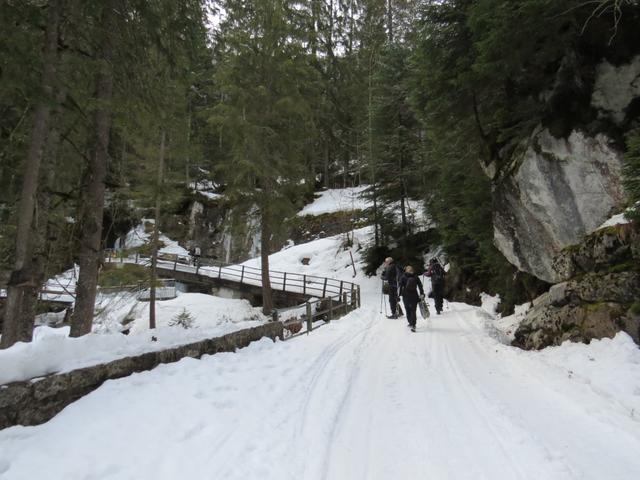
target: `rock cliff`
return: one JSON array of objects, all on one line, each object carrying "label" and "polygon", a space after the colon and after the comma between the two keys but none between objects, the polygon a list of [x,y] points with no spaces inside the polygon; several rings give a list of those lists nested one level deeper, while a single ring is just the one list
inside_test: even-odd
[{"label": "rock cliff", "polygon": [[[485,170],[493,182],[494,218],[494,240],[497,247],[514,266],[547,282],[554,283],[569,278],[553,268],[553,259],[563,248],[577,243],[601,225],[613,212],[620,211],[626,200],[621,180],[624,133],[638,126],[640,101],[640,54],[623,64],[613,65],[605,60],[591,67],[574,67],[582,76],[578,78],[571,77],[571,82],[588,93],[579,115],[573,120],[565,118],[555,123],[564,125],[562,129],[555,128],[553,119],[549,119],[534,129],[530,136],[510,148],[503,148],[500,160],[489,165]],[[553,91],[540,100],[550,102],[557,94]],[[567,112],[554,112],[556,120]],[[563,95],[571,95],[563,88]]]}]

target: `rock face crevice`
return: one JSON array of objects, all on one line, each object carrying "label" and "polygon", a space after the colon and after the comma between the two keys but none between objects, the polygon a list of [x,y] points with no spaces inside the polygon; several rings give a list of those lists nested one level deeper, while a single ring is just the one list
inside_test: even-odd
[{"label": "rock face crevice", "polygon": [[136,373],[152,369],[161,364],[175,362],[186,357],[196,358],[221,352],[231,352],[247,346],[252,342],[264,338],[283,338],[283,325],[279,322],[272,322],[259,326],[234,332],[217,338],[207,339],[161,351],[151,352],[61,374],[55,374],[39,379],[22,382],[17,382],[0,386],[0,429],[16,425],[38,425],[51,419],[66,406],[94,390],[108,380],[120,378]]}]

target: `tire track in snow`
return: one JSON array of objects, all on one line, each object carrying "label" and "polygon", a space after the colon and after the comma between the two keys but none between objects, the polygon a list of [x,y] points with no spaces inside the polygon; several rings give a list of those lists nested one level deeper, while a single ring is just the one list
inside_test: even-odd
[{"label": "tire track in snow", "polygon": [[[469,369],[478,362],[470,356],[491,360],[490,376],[480,370],[476,372],[483,375],[483,382],[476,376],[467,375],[468,384],[474,385],[475,399],[481,399],[523,432],[545,452],[547,461],[551,461],[560,473],[569,474],[573,478],[613,478],[615,470],[619,470],[625,459],[623,452],[633,444],[640,447],[638,437],[611,424],[611,416],[608,423],[584,407],[582,402],[596,400],[600,407],[604,406],[599,400],[584,395],[592,393],[578,387],[579,391],[574,398],[567,394],[566,386],[560,389],[550,380],[556,376],[552,367],[542,376],[535,370],[541,366],[541,362],[516,362],[512,365],[506,362],[507,358],[496,356],[489,344],[478,340],[475,334],[482,335],[483,331],[468,318],[457,316],[458,323],[462,322],[475,333],[465,336],[465,345],[461,347],[468,355],[458,355],[459,361],[464,361]],[[596,466],[600,473],[582,468],[580,460],[586,456],[599,454],[599,449],[594,445],[610,448],[616,442],[620,448],[615,448]],[[609,402],[605,402],[607,412],[612,408]],[[566,379],[561,378],[562,383],[566,384]],[[636,464],[634,471],[640,470]],[[512,354],[517,355],[518,351],[514,350]]]}]

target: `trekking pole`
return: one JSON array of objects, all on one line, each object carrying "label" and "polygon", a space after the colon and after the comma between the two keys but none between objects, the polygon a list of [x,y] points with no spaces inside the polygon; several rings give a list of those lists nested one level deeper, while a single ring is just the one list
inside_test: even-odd
[{"label": "trekking pole", "polygon": [[382,281],[381,286],[380,305],[380,309],[379,313],[382,314],[382,306],[384,299],[384,281]]}]

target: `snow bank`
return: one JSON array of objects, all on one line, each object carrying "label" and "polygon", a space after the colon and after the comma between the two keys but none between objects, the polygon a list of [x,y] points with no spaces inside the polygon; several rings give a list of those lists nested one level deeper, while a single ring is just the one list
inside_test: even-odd
[{"label": "snow bank", "polygon": [[[42,326],[35,329],[33,342],[19,343],[8,349],[0,351],[0,384],[38,377],[57,372],[64,372],[150,351],[154,351],[185,344],[206,338],[216,337],[238,330],[255,326],[267,320],[258,308],[254,308],[245,300],[226,299],[197,293],[185,293],[172,300],[156,303],[157,327],[152,333],[148,328],[148,315],[149,303],[137,302],[135,298],[120,294],[103,297],[97,304],[104,309],[98,314],[93,333],[79,338],[68,338],[69,327],[56,329]],[[187,310],[194,319],[194,327],[190,329],[168,326],[171,319],[183,311]],[[120,323],[126,317],[132,319],[128,326],[132,330],[128,336],[118,332],[122,327]],[[152,336],[158,340],[153,341]]]},{"label": "snow bank", "polygon": [[556,368],[569,380],[582,383],[600,397],[607,399],[611,404],[620,408],[640,423],[640,350],[627,333],[620,332],[612,339],[607,338],[593,341],[588,345],[580,343],[565,342],[560,346],[548,347],[538,352],[526,352],[527,356]]}]

